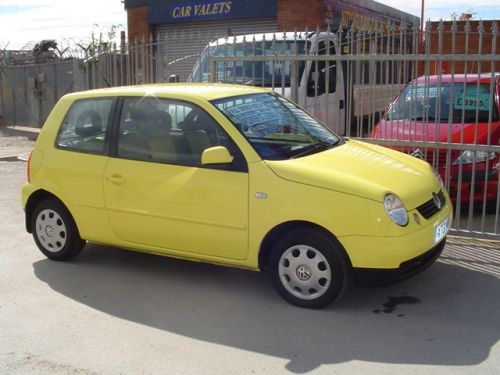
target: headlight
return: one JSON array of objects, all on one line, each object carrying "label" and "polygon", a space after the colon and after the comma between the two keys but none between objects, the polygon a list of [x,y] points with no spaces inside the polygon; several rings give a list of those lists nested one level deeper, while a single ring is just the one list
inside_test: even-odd
[{"label": "headlight", "polygon": [[488,160],[491,160],[495,158],[495,152],[476,151],[470,150],[464,150],[460,155],[453,163],[453,165],[464,164],[471,164],[480,162],[484,162]]},{"label": "headlight", "polygon": [[406,226],[408,223],[408,217],[406,208],[399,198],[395,195],[390,193],[385,195],[384,200],[384,206],[387,213],[391,220],[397,224],[401,226]]}]

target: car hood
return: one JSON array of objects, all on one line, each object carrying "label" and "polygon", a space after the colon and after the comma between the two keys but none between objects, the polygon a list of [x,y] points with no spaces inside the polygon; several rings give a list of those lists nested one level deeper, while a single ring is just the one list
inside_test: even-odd
[{"label": "car hood", "polygon": [[382,202],[386,193],[393,192],[401,198],[408,209],[413,209],[431,198],[431,193],[439,190],[440,186],[429,164],[418,159],[390,149],[354,140],[347,140],[345,143],[332,149],[308,156],[284,161],[266,161],[267,165],[280,177],[288,180],[374,200]]},{"label": "car hood", "polygon": [[374,130],[372,135],[374,138],[391,140],[412,141],[443,142],[448,142],[449,132],[451,135],[451,143],[478,144],[486,144],[488,137],[488,131],[492,132],[492,141],[500,136],[500,122],[494,122],[489,125],[486,123],[481,123],[477,124],[473,123],[440,123],[428,122],[430,123],[406,120],[386,120],[382,119],[377,125]]}]

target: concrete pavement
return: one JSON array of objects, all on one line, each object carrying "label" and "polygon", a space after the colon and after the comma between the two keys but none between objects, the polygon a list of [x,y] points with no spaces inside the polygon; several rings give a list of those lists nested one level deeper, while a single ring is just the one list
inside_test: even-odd
[{"label": "concrete pavement", "polygon": [[6,127],[0,126],[0,160],[6,161],[19,159],[22,160],[26,160],[32,148],[33,142],[37,137],[41,129],[36,128],[19,126],[10,126]]}]

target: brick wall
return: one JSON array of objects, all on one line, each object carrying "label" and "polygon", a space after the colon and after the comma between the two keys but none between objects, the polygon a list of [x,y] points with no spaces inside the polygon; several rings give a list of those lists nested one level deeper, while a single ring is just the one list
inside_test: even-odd
[{"label": "brick wall", "polygon": [[[452,21],[443,22],[442,50],[439,49],[439,41],[438,22],[432,22],[429,44],[430,54],[466,54],[491,54],[493,42],[492,25],[492,21],[483,21],[483,33],[481,38],[478,31],[479,21],[470,21],[470,29],[468,37],[465,28],[467,22],[461,21],[457,22],[457,29],[455,33],[455,45],[453,50],[453,42]],[[464,73],[466,69],[468,73],[477,73],[481,67],[481,72],[500,71],[500,62],[497,62],[492,66],[491,62],[468,62],[467,65],[462,61],[458,61],[454,63],[444,61],[441,65],[441,69],[442,73],[451,73],[453,66],[455,73]],[[439,63],[431,64],[431,73],[436,75],[439,71]],[[500,35],[496,35],[496,53],[500,53]],[[468,39],[468,49],[465,48]]]},{"label": "brick wall", "polygon": [[324,0],[278,0],[277,6],[278,8],[278,15],[277,19],[278,25],[278,29],[281,30],[293,31],[294,29],[301,30],[305,29],[306,27],[310,29],[315,29],[317,26],[322,27],[324,26]]},{"label": "brick wall", "polygon": [[132,8],[127,10],[128,33],[128,37],[131,42],[136,40],[140,42],[144,37],[144,40],[148,40],[150,32],[152,31],[148,24],[147,7],[141,7],[137,8]]}]

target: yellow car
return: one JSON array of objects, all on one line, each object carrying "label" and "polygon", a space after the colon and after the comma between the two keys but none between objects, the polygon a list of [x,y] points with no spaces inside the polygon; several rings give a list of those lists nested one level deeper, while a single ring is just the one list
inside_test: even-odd
[{"label": "yellow car", "polygon": [[163,255],[269,272],[272,283],[281,296],[291,303],[302,307],[321,308],[338,299],[352,282],[387,277],[392,280],[404,279],[427,267],[440,255],[452,220],[452,207],[439,177],[425,161],[388,149],[337,136],[306,112],[281,96],[264,89],[234,85],[200,84],[164,84],[97,90],[66,95],[56,105],[41,131],[28,164],[28,181],[23,188],[22,201],[26,216],[26,227],[43,253],[52,260],[67,260],[80,253],[86,241]]}]

